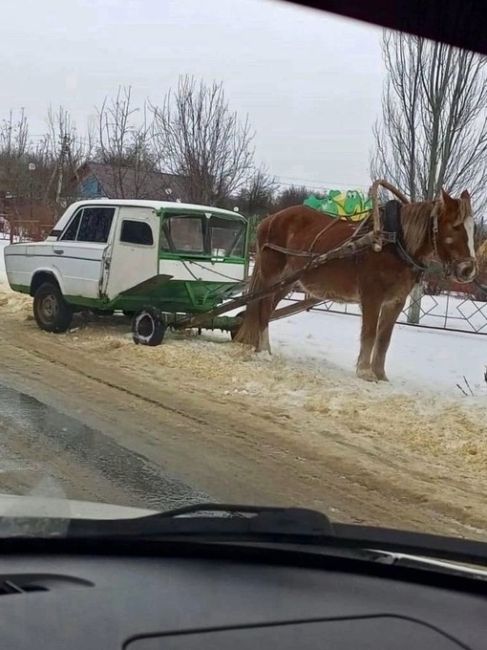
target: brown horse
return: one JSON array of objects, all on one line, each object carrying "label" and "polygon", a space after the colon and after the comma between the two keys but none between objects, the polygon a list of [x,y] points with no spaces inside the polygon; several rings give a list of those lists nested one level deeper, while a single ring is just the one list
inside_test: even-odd
[{"label": "brown horse", "polygon": [[[471,282],[477,271],[474,247],[474,225],[469,194],[465,190],[457,200],[442,190],[441,200],[398,205],[396,233],[397,243],[385,244],[380,252],[368,249],[348,258],[336,259],[304,272],[298,283],[303,290],[318,299],[360,303],[362,311],[361,345],[357,365],[357,376],[370,381],[386,380],[385,359],[394,325],[413,287],[417,283],[428,259],[436,257],[457,280],[463,283]],[[308,264],[311,254],[319,254],[334,249],[352,236],[357,225],[330,217],[301,204],[265,218],[258,227],[255,264],[248,291],[261,291]],[[269,320],[276,306],[291,289],[287,286],[279,292],[249,303],[235,340],[255,346],[256,350],[270,350],[268,332]]]}]

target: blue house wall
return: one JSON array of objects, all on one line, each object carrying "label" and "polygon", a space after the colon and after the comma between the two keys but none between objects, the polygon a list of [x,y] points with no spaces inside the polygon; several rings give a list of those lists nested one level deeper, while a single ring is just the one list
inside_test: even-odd
[{"label": "blue house wall", "polygon": [[95,175],[92,174],[84,178],[80,183],[78,187],[79,193],[80,198],[85,199],[100,198],[104,196],[103,188],[102,187]]}]

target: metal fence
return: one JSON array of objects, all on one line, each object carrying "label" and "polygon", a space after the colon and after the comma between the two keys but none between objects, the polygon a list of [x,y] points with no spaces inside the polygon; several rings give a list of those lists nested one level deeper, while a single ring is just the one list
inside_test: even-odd
[{"label": "metal fence", "polygon": [[[484,300],[475,300],[467,296],[452,292],[445,292],[438,295],[423,295],[420,301],[420,311],[419,322],[415,324],[408,322],[408,313],[411,303],[411,299],[409,299],[397,322],[414,327],[487,335],[487,293]],[[312,307],[309,311],[335,313],[356,316],[361,316],[360,308],[357,304],[339,303],[329,300]],[[305,294],[294,292],[289,300],[304,300]]]},{"label": "metal fence", "polygon": [[52,229],[52,223],[42,223],[38,220],[34,219],[14,220],[9,220],[0,214],[0,240],[7,240],[11,243],[25,241],[40,241],[44,239]]}]

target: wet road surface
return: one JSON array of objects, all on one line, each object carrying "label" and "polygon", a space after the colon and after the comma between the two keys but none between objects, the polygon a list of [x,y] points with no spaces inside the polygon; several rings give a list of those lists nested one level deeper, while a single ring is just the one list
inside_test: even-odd
[{"label": "wet road surface", "polygon": [[191,487],[175,477],[167,475],[160,467],[143,456],[119,444],[111,438],[73,418],[68,416],[28,395],[0,384],[0,492],[41,496],[60,497],[155,509],[166,509],[200,501],[209,501],[209,496]]}]

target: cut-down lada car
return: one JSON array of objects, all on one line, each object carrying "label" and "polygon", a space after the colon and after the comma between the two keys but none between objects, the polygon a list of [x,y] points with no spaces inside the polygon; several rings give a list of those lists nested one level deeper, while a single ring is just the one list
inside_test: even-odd
[{"label": "cut-down lada car", "polygon": [[[247,219],[237,212],[210,207],[162,201],[100,199],[75,203],[68,207],[45,241],[13,243],[4,249],[7,277],[12,290],[32,295],[34,316],[39,327],[50,332],[64,332],[70,327],[73,313],[88,309],[108,314],[118,309],[133,317],[133,331],[136,342],[155,345],[162,341],[166,327],[192,315],[205,314],[241,292],[248,274],[249,225]],[[226,317],[210,321],[209,326],[233,332],[236,320]]]}]

